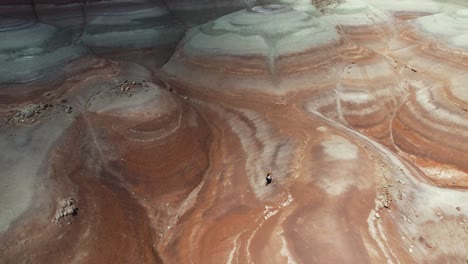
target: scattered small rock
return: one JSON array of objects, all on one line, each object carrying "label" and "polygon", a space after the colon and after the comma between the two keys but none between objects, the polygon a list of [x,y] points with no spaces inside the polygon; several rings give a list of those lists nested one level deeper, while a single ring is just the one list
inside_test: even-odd
[{"label": "scattered small rock", "polygon": [[459,205],[458,207],[457,205],[456,210],[461,211],[461,207]]},{"label": "scattered small rock", "polygon": [[420,240],[418,241],[422,243],[428,248],[432,248],[435,246],[431,245],[433,244],[429,242],[421,236],[420,236],[418,240]]},{"label": "scattered small rock", "polygon": [[[61,219],[62,219],[69,216],[73,216],[77,215],[78,209],[77,205],[76,207],[76,202],[73,198],[69,197],[66,199],[58,199],[58,207],[54,216],[53,221],[55,223],[59,223]],[[68,223],[71,224],[70,220]]]},{"label": "scattered small rock", "polygon": [[[122,82],[121,82],[117,80],[113,82],[115,83],[114,87],[111,87],[109,90],[115,93],[117,93],[118,91],[125,92],[129,97],[133,96],[129,93],[127,92],[136,88],[147,87],[147,85],[142,83],[147,81],[143,80],[142,82],[136,81],[130,81],[126,80]],[[124,93],[120,93],[118,94],[122,94]]]},{"label": "scattered small rock", "polygon": [[380,217],[379,213],[376,212],[375,215],[375,216],[378,220]]},{"label": "scattered small rock", "polygon": [[31,104],[15,110],[10,111],[12,112],[10,117],[5,121],[10,124],[22,124],[24,123],[29,124],[34,122],[44,115],[45,111],[52,105],[46,104]]},{"label": "scattered small rock", "polygon": [[400,190],[398,192],[398,196],[399,200],[403,200],[404,194],[404,192]]}]

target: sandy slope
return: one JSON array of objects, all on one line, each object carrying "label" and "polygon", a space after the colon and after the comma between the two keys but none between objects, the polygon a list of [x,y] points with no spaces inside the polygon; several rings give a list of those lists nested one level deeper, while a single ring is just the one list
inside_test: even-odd
[{"label": "sandy slope", "polygon": [[[170,31],[169,20],[163,19],[160,28],[152,28],[153,24],[137,23],[155,8],[164,14],[174,8],[182,13],[180,1],[163,9],[140,2],[122,3],[112,7],[98,3],[88,6],[95,11],[81,44],[107,51],[71,60],[60,68],[33,81],[19,75],[0,86],[0,116],[8,121],[0,125],[1,166],[0,187],[0,263],[465,263],[468,259],[468,191],[468,134],[467,49],[467,12],[454,4],[431,1],[399,1],[392,7],[384,1],[352,1],[324,9],[325,15],[303,1],[288,1],[286,6],[272,5],[240,10],[189,30],[180,42],[168,63],[161,67],[145,53],[154,56],[164,52],[153,46],[148,50],[148,35],[137,32]],[[53,221],[61,199],[70,197],[76,201],[76,211]],[[136,46],[96,40],[114,35],[124,39],[134,33]],[[49,108],[26,119],[22,113],[33,104],[50,104]],[[264,186],[267,171],[273,172],[273,185]],[[133,6],[129,14],[121,14],[119,6]],[[18,26],[18,35],[30,37],[18,23],[9,23]],[[219,11],[227,8],[223,1],[217,1]],[[107,25],[102,33],[93,32],[103,24]],[[197,4],[191,4],[182,12],[188,12]]]}]

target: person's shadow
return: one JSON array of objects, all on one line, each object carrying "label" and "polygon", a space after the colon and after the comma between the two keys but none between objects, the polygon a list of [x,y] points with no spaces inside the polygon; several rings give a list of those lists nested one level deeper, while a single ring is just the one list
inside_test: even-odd
[{"label": "person's shadow", "polygon": [[272,183],[272,178],[271,178],[267,176],[266,179],[266,186],[267,186]]}]

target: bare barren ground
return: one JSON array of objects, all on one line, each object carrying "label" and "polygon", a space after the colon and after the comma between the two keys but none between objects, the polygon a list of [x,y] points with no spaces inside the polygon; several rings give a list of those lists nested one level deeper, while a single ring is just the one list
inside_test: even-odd
[{"label": "bare barren ground", "polygon": [[[309,20],[309,13],[271,6],[243,11],[217,20],[217,31],[212,23],[190,30],[163,67],[146,56],[167,56],[167,47],[113,51],[102,58],[97,53],[70,60],[57,77],[49,75],[32,82],[0,85],[0,148],[2,152],[0,159],[0,263],[466,263],[468,259],[468,192],[468,136],[467,53],[456,37],[452,43],[440,38],[439,32],[426,30],[427,21],[421,19],[426,11],[399,13],[362,5],[353,1],[335,13],[332,1],[311,1],[326,14]],[[434,20],[466,33],[459,23],[465,13],[459,12]],[[266,172],[273,172],[272,185],[265,186]],[[288,25],[278,29],[272,23]]]}]

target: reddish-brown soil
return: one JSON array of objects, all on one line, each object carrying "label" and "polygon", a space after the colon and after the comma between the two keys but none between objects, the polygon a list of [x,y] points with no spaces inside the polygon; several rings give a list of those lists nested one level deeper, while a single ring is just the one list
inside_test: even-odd
[{"label": "reddish-brown soil", "polygon": [[[424,12],[402,13],[379,13],[370,7],[364,11],[347,10],[354,19],[346,21],[339,12],[310,20],[299,19],[310,15],[289,9],[272,6],[245,11],[211,22],[224,29],[213,30],[214,24],[193,28],[179,45],[165,48],[175,50],[168,63],[159,68],[168,54],[154,47],[128,50],[111,49],[104,57],[94,53],[69,61],[56,73],[28,83],[0,84],[0,146],[2,150],[0,180],[0,263],[385,263],[466,263],[468,259],[468,155],[468,95],[465,88],[468,65],[465,50],[450,45],[424,30],[424,23],[416,23]],[[2,122],[30,104],[51,104],[48,109],[23,122]],[[63,198],[76,201],[76,212],[55,218]],[[287,30],[272,37],[271,23],[285,22]],[[366,26],[354,24],[362,14],[376,19]],[[217,43],[196,41],[198,36],[227,41],[221,47]],[[233,34],[250,44],[237,46],[228,42]],[[266,185],[266,172],[273,174],[273,184]],[[325,24],[335,14],[336,27]],[[260,39],[272,50],[261,50]],[[148,57],[163,52],[157,61]],[[302,27],[317,31],[303,33]]]}]

